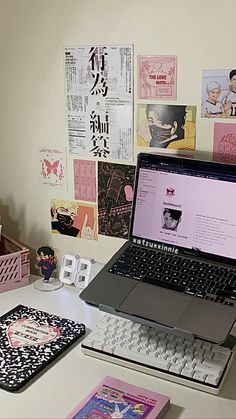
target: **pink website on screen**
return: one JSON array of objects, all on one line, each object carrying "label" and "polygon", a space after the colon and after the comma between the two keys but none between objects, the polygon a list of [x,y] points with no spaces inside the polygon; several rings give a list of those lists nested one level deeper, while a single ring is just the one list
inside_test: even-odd
[{"label": "pink website on screen", "polygon": [[195,248],[205,252],[232,258],[235,258],[236,238],[236,216],[235,183],[220,180],[198,177],[145,169],[140,169],[133,229],[133,235],[135,236],[188,248]]}]

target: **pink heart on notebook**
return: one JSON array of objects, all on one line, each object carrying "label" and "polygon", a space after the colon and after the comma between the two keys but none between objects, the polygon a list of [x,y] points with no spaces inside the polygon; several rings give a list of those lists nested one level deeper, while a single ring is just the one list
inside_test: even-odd
[{"label": "pink heart on notebook", "polygon": [[20,319],[12,322],[8,327],[6,333],[10,346],[14,348],[19,347],[35,345],[43,345],[54,340],[61,335],[60,330],[52,326],[46,325],[41,325],[35,321],[30,319],[24,318]]}]

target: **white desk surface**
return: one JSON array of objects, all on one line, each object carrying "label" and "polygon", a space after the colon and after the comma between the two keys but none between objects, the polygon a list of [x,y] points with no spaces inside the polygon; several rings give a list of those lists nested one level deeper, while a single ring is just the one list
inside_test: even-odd
[{"label": "white desk surface", "polygon": [[[24,419],[63,418],[79,403],[106,374],[139,386],[170,396],[171,406],[165,417],[166,419],[175,418],[219,418],[223,419],[230,418],[236,418],[236,357],[219,396],[209,394],[129,369],[82,354],[79,341],[73,348],[68,350],[62,358],[53,362],[50,367],[41,372],[38,377],[36,376],[26,388],[20,392],[12,393],[0,389],[0,417],[5,419],[20,418]],[[59,315],[85,324],[90,330],[103,313],[96,309],[88,306],[80,300],[79,295],[80,289],[65,284],[61,289],[50,292],[43,292],[36,290],[31,282],[30,285],[11,291],[0,294],[0,316],[15,306],[21,304]],[[38,278],[32,277],[32,281]]]}]

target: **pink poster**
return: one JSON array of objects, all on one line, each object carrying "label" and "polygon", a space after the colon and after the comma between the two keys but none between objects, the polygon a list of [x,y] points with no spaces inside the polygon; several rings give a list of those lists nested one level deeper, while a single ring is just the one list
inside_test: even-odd
[{"label": "pink poster", "polygon": [[236,163],[236,124],[226,123],[214,123],[214,137],[213,154],[213,158],[215,161],[231,163]]},{"label": "pink poster", "polygon": [[138,99],[163,99],[176,100],[176,64],[177,60],[176,56],[138,56]]},{"label": "pink poster", "polygon": [[51,187],[58,190],[67,190],[67,180],[66,149],[62,147],[58,147],[38,146],[37,163],[38,166],[39,180],[40,185],[44,187]]},{"label": "pink poster", "polygon": [[75,199],[84,201],[95,202],[96,200],[96,163],[97,162],[93,161],[74,159],[74,179],[75,195]]}]

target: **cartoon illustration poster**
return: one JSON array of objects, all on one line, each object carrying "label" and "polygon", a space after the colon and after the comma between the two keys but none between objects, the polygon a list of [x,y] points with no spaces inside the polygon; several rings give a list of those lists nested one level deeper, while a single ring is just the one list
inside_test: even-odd
[{"label": "cartoon illustration poster", "polygon": [[96,161],[74,159],[74,177],[75,199],[80,200],[92,202],[96,201]]},{"label": "cartoon illustration poster", "polygon": [[62,190],[67,190],[67,179],[66,156],[66,149],[64,148],[41,146],[39,146],[38,149],[37,161],[39,176],[40,185],[44,187],[51,187],[55,189]]},{"label": "cartoon illustration poster", "polygon": [[138,56],[138,98],[143,99],[163,99],[176,100],[176,70],[177,56]]},{"label": "cartoon illustration poster", "polygon": [[138,112],[137,119],[137,146],[144,147],[150,147],[170,149],[188,149],[193,150],[195,149],[196,127],[196,106],[182,105],[166,105],[151,103],[153,104],[138,104],[137,107]]},{"label": "cartoon illustration poster", "polygon": [[68,126],[69,144],[69,152],[78,154],[82,157],[131,160],[133,155],[133,47],[129,45],[93,45],[77,47],[65,48],[64,59]]},{"label": "cartoon illustration poster", "polygon": [[236,69],[208,69],[202,71],[202,88],[201,111],[201,117],[212,118],[236,118]]},{"label": "cartoon illustration poster", "polygon": [[52,233],[66,235],[74,237],[86,239],[97,240],[97,206],[90,204],[86,204],[76,201],[67,201],[56,199],[51,199],[51,227]]},{"label": "cartoon illustration poster", "polygon": [[133,191],[135,171],[135,166],[109,163],[107,162],[98,162],[98,213],[99,233],[103,235],[117,237],[127,239],[128,237],[130,219],[133,196]]},{"label": "cartoon illustration poster", "polygon": [[236,162],[236,124],[228,123],[214,123],[214,132],[213,155],[213,160],[221,162],[233,163],[234,165]]}]

